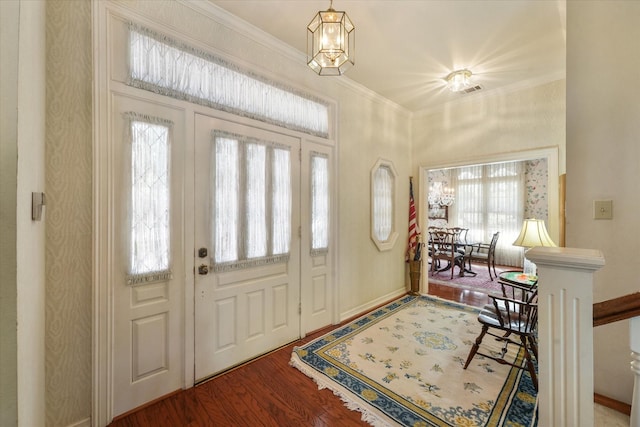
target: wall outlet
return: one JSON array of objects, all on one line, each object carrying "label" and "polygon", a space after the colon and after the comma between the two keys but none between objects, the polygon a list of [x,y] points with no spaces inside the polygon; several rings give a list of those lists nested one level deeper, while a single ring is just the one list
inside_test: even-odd
[{"label": "wall outlet", "polygon": [[612,200],[595,200],[594,203],[594,219],[613,219],[612,212]]}]

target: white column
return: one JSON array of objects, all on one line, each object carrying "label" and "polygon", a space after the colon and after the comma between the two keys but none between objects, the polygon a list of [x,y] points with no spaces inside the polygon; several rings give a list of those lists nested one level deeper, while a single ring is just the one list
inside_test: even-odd
[{"label": "white column", "polygon": [[593,273],[604,265],[604,259],[600,251],[587,249],[535,247],[526,253],[527,258],[535,262],[538,268],[539,310],[539,359],[538,363],[539,379],[538,401],[539,405],[539,425],[559,427],[594,427],[593,342]]},{"label": "white column", "polygon": [[632,361],[631,362],[631,369],[634,374],[634,387],[632,401],[632,405],[630,421],[630,426],[635,427],[640,427],[640,317],[635,317],[630,320],[630,344]]}]

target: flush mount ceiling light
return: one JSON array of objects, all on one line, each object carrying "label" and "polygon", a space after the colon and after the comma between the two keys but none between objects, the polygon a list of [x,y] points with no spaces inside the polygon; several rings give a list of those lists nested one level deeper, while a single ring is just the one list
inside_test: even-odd
[{"label": "flush mount ceiling light", "polygon": [[453,92],[462,92],[466,89],[470,87],[472,83],[470,79],[472,74],[472,72],[466,69],[452,71],[445,79],[447,83],[448,88]]},{"label": "flush mount ceiling light", "polygon": [[354,64],[355,48],[355,27],[345,12],[334,10],[332,6],[333,0],[331,0],[329,9],[325,11],[319,11],[307,27],[307,62],[310,68],[320,75],[325,76],[336,76],[341,75]]}]

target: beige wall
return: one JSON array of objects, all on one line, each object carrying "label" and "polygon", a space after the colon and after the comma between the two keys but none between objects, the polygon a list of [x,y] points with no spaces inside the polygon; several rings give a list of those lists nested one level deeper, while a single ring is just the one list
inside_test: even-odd
[{"label": "beige wall", "polygon": [[15,426],[17,422],[17,289],[16,285],[17,273],[16,243],[17,151],[18,59],[19,55],[17,43],[20,28],[19,24],[20,2],[0,2],[0,90],[0,163],[0,343],[0,426]]},{"label": "beige wall", "polygon": [[550,147],[559,147],[559,170],[562,174],[564,170],[565,132],[565,80],[559,80],[534,87],[503,92],[490,92],[462,98],[456,103],[450,103],[440,110],[416,115],[413,121],[413,154],[412,163],[414,168],[425,165],[441,165],[457,163],[470,164],[476,159],[486,159],[499,154]]},{"label": "beige wall", "polygon": [[[606,264],[595,276],[594,289],[594,301],[600,301],[636,292],[640,287],[636,257],[640,248],[640,219],[640,194],[637,189],[640,178],[640,90],[637,84],[640,67],[640,2],[626,1],[599,1],[581,2],[569,1],[567,15],[567,246],[598,249],[603,252]],[[629,321],[622,321],[596,328],[594,334],[595,391],[599,393],[626,402],[632,401],[633,376],[630,370]],[[613,220],[593,220],[593,200],[613,200]]]},{"label": "beige wall", "polygon": [[[431,167],[455,166],[500,161],[531,159],[532,153],[557,156],[557,161],[549,156],[549,192],[547,226],[554,241],[560,241],[560,218],[558,188],[559,176],[565,169],[565,80],[558,80],[532,87],[474,94],[470,97],[461,97],[458,102],[447,104],[441,110],[416,114],[413,121],[413,167],[417,174],[419,168],[425,170]],[[419,211],[419,217],[424,224],[427,219]],[[420,196],[425,192],[426,184],[419,191]],[[425,198],[419,197],[421,207]]]}]

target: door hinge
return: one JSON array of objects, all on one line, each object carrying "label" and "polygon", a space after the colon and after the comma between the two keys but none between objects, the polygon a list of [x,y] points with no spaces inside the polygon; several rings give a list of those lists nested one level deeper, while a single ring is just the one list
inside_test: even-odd
[{"label": "door hinge", "polygon": [[298,237],[301,238],[301,226],[299,226],[298,229]]},{"label": "door hinge", "polygon": [[303,160],[302,159],[302,150],[300,147],[299,152],[299,161]]},{"label": "door hinge", "polygon": [[301,315],[302,311],[301,306],[301,302],[299,302],[298,307],[298,314]]}]

